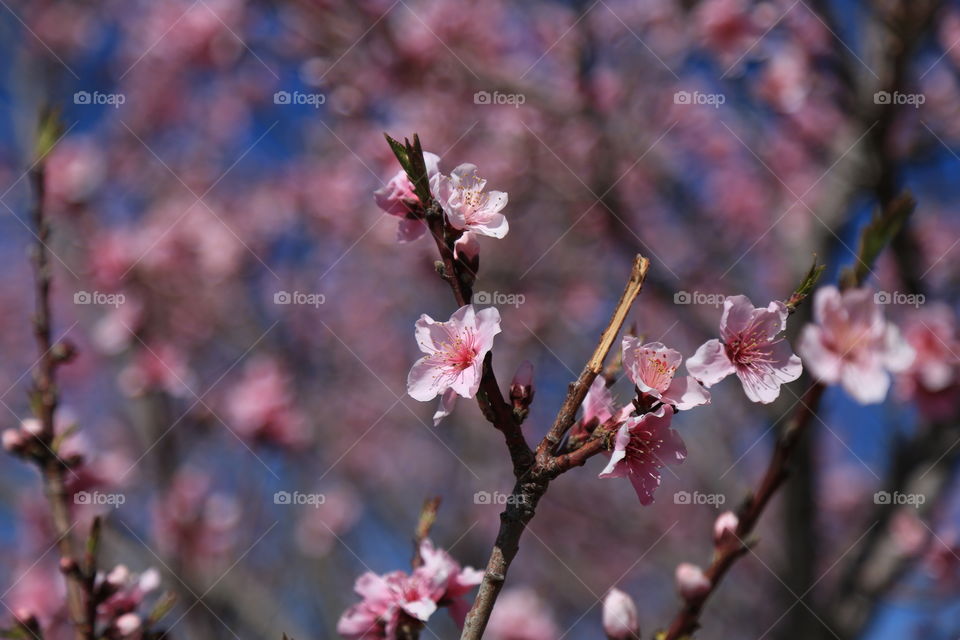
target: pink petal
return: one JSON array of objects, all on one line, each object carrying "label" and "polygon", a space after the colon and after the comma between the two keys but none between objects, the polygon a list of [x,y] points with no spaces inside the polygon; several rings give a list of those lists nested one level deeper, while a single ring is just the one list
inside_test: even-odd
[{"label": "pink petal", "polygon": [[443,419],[452,413],[456,402],[457,394],[451,389],[447,389],[442,395],[437,409],[433,417],[433,423],[435,427],[438,426]]},{"label": "pink petal", "polygon": [[667,390],[663,393],[662,400],[675,406],[679,410],[686,410],[701,405],[710,403],[711,399],[709,392],[698,382],[691,376],[679,376],[672,380]]},{"label": "pink petal", "polygon": [[798,351],[802,357],[804,363],[813,376],[821,382],[827,384],[834,384],[839,381],[842,361],[833,350],[825,344],[823,331],[820,326],[809,324],[803,328],[798,344]]},{"label": "pink petal", "polygon": [[717,339],[711,339],[699,347],[694,355],[687,360],[686,367],[689,373],[705,386],[709,387],[735,372],[735,368],[728,358],[723,344]]}]

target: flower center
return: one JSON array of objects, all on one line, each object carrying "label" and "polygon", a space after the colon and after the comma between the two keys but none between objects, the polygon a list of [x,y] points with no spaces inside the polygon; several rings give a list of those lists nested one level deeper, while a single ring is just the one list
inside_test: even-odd
[{"label": "flower center", "polygon": [[668,387],[677,370],[677,366],[670,365],[665,357],[652,350],[644,350],[642,354],[645,363],[644,370],[644,374],[645,381],[648,385],[661,391]]}]

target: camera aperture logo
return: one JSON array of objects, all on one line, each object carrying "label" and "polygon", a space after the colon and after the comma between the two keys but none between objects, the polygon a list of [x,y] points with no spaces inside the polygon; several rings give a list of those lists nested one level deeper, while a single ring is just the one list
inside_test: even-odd
[{"label": "camera aperture logo", "polygon": [[912,94],[908,93],[902,93],[898,91],[891,92],[885,91],[879,91],[874,94],[874,103],[878,105],[908,105],[918,109],[920,105],[924,104],[926,100],[925,94],[919,93]]},{"label": "camera aperture logo", "polygon": [[317,308],[325,303],[325,295],[321,293],[313,293],[296,291],[292,292],[284,291],[276,291],[273,298],[274,304],[281,305],[302,305],[311,306]]},{"label": "camera aperture logo", "polygon": [[305,493],[297,491],[292,492],[284,491],[278,491],[274,493],[273,502],[278,505],[310,506],[317,508],[325,503],[325,494],[321,493]]},{"label": "camera aperture logo", "polygon": [[917,294],[905,293],[897,291],[892,292],[884,291],[879,291],[874,294],[874,302],[879,305],[902,305],[911,306],[918,308],[925,303],[925,296],[922,294]]},{"label": "camera aperture logo", "polygon": [[924,504],[926,500],[926,496],[922,494],[907,494],[896,491],[891,493],[886,491],[879,491],[874,494],[874,503],[878,505],[903,505],[912,506],[916,508]]},{"label": "camera aperture logo", "polygon": [[126,498],[124,494],[120,493],[104,493],[97,491],[90,492],[86,491],[80,491],[74,494],[74,503],[78,505],[87,505],[100,506],[104,505],[111,506],[116,509],[126,502]]},{"label": "camera aperture logo", "polygon": [[680,505],[708,505],[718,509],[726,502],[726,496],[723,494],[708,494],[697,491],[692,492],[684,491],[679,491],[674,494],[674,503]]},{"label": "camera aperture logo", "polygon": [[471,303],[479,305],[499,305],[497,306],[509,305],[517,307],[525,303],[525,296],[522,294],[503,293],[498,291],[489,292],[485,291],[479,291],[472,294]]},{"label": "camera aperture logo", "polygon": [[316,109],[325,104],[326,98],[325,94],[319,93],[306,93],[298,91],[288,92],[283,90],[274,92],[273,100],[275,105],[309,105]]},{"label": "camera aperture logo", "polygon": [[73,297],[74,304],[81,305],[89,305],[112,306],[116,308],[125,303],[125,296],[121,293],[105,293],[96,291],[92,292],[82,291],[76,291]]},{"label": "camera aperture logo", "polygon": [[704,105],[718,108],[726,102],[726,98],[724,94],[720,93],[704,93],[697,91],[692,92],[686,91],[676,91],[673,97],[674,104],[681,105]]},{"label": "camera aperture logo", "polygon": [[73,100],[76,105],[108,105],[118,109],[126,100],[125,94],[121,93],[105,93],[97,91],[90,92],[86,91],[78,91],[74,93]]},{"label": "camera aperture logo", "polygon": [[490,92],[481,90],[474,93],[474,104],[479,105],[511,105],[518,108],[525,103],[526,99],[524,94],[517,93],[513,94],[509,93],[502,93],[498,91]]},{"label": "camera aperture logo", "polygon": [[524,501],[522,496],[514,496],[513,494],[497,491],[491,492],[483,491],[479,491],[474,494],[474,504],[481,505],[493,505],[520,504]]},{"label": "camera aperture logo", "polygon": [[679,291],[674,294],[674,304],[683,305],[709,305],[718,308],[722,306],[727,296],[719,293],[710,293],[695,291],[691,292],[683,291]]}]

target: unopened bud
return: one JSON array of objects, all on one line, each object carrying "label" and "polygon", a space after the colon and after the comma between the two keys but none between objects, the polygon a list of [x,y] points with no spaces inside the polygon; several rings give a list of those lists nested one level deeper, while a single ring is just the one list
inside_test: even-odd
[{"label": "unopened bud", "polygon": [[128,568],[125,565],[121,564],[113,568],[105,577],[105,583],[113,587],[118,588],[124,586],[129,581],[130,575]]},{"label": "unopened bud", "polygon": [[127,613],[117,618],[114,622],[114,626],[121,636],[128,636],[133,634],[140,629],[142,623],[140,616],[135,613]]},{"label": "unopened bud", "polygon": [[21,430],[27,434],[38,438],[43,432],[43,425],[41,421],[35,418],[28,418],[21,421]]},{"label": "unopened bud", "polygon": [[2,444],[4,449],[12,453],[19,453],[23,451],[26,445],[26,440],[22,432],[17,429],[10,428],[3,431],[2,436]]},{"label": "unopened bud", "polygon": [[609,640],[628,640],[640,638],[640,629],[636,607],[630,596],[615,588],[610,590],[603,602],[602,617],[603,629]]},{"label": "unopened bud", "polygon": [[60,559],[59,566],[61,572],[67,575],[76,573],[79,571],[79,567],[75,559],[68,557],[64,557]]},{"label": "unopened bud", "polygon": [[51,350],[52,357],[59,363],[68,363],[75,357],[77,352],[76,347],[72,342],[65,340],[54,344]]},{"label": "unopened bud", "polygon": [[726,511],[718,516],[714,524],[713,532],[715,547],[720,548],[730,546],[739,541],[737,534],[737,529],[739,522],[737,515],[731,511]]},{"label": "unopened bud", "polygon": [[534,394],[533,377],[534,369],[532,363],[525,360],[518,368],[511,383],[510,390],[510,398],[515,409],[527,409],[530,405],[533,399]]},{"label": "unopened bud", "polygon": [[711,588],[711,584],[699,566],[689,563],[681,563],[677,567],[675,576],[679,592],[685,600],[692,600],[697,599],[707,594]]}]

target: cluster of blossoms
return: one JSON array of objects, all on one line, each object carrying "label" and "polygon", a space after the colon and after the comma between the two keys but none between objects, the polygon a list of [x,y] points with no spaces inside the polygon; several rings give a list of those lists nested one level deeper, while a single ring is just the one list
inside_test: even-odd
[{"label": "cluster of blossoms", "polygon": [[[487,182],[478,175],[476,165],[467,163],[457,166],[448,177],[439,171],[440,157],[425,151],[424,158],[431,193],[441,208],[448,224],[463,234],[455,243],[455,250],[469,256],[476,255],[478,248],[476,240],[477,235],[499,238],[505,237],[509,229],[508,221],[501,212],[508,202],[507,193],[499,191],[485,191]],[[422,218],[425,203],[421,203],[406,172],[402,169],[383,187],[375,192],[375,202],[386,213],[401,218],[398,228],[397,238],[399,242],[408,242],[418,239],[428,230]]]},{"label": "cluster of blossoms", "polygon": [[136,611],[142,604],[146,596],[157,589],[160,584],[160,575],[156,569],[149,569],[141,574],[132,574],[125,565],[117,565],[109,573],[97,575],[95,593],[100,601],[97,611],[98,615],[105,623],[108,629],[104,637],[128,640],[138,640],[142,634],[146,618]]},{"label": "cluster of blossoms", "polygon": [[422,564],[410,573],[396,571],[381,575],[370,572],[360,575],[355,584],[355,591],[363,600],[349,609],[340,618],[337,631],[346,638],[369,640],[397,637],[397,630],[403,623],[422,624],[440,607],[447,607],[458,625],[462,625],[469,607],[463,596],[482,581],[483,572],[469,567],[462,567],[444,550],[435,548],[430,539],[424,539],[419,548],[419,554]]}]

